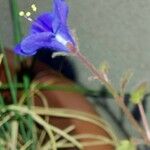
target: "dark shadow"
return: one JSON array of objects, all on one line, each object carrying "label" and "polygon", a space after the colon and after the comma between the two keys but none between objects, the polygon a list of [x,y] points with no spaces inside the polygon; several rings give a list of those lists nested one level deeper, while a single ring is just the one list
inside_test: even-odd
[{"label": "dark shadow", "polygon": [[[34,61],[37,60],[42,62],[49,66],[49,67],[62,74],[66,77],[76,82],[77,80],[77,75],[76,73],[74,64],[66,57],[62,56],[58,56],[54,58],[52,58],[52,55],[54,51],[50,49],[44,49],[46,48],[42,49],[44,48],[40,49],[34,58]],[[33,63],[34,65],[34,62]]]}]

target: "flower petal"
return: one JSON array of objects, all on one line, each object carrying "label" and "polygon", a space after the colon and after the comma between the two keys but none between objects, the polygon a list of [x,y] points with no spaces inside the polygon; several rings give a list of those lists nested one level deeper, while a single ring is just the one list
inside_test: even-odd
[{"label": "flower petal", "polygon": [[52,32],[52,24],[54,20],[54,16],[55,17],[53,13],[48,12],[46,13],[41,14],[38,18],[37,16],[37,18],[32,24],[30,32],[31,34],[34,33],[45,32],[49,31]]},{"label": "flower petal", "polygon": [[[51,46],[51,39],[53,35],[51,34],[53,33],[47,32],[41,32],[43,33],[38,33],[32,34],[28,36],[21,42],[20,47],[17,47],[17,52],[23,55],[34,55],[37,51],[39,49],[45,47],[46,49],[46,47],[50,48]],[[20,52],[19,50],[20,48]]]},{"label": "flower petal", "polygon": [[65,0],[53,0],[54,2],[53,3],[53,7],[54,15],[55,13],[60,20],[62,24],[66,24],[67,23],[68,11],[69,11],[68,6]]},{"label": "flower petal", "polygon": [[14,50],[16,54],[23,56],[34,55],[36,53],[27,54],[23,52],[21,48],[21,44],[17,44]]},{"label": "flower petal", "polygon": [[43,32],[41,33],[36,33],[29,36],[24,39],[21,43],[22,44],[18,44],[15,49],[15,52],[20,55],[25,56],[30,56],[36,54],[39,49],[44,48],[48,48],[52,49],[56,51],[63,51],[67,52],[68,50],[65,45],[62,44],[55,39],[55,36],[52,36],[54,35],[48,32]]},{"label": "flower petal", "polygon": [[59,35],[66,40],[66,41],[72,43],[75,47],[75,42],[71,34],[68,26],[61,25],[58,30],[57,33],[57,35]]},{"label": "flower petal", "polygon": [[51,42],[51,48],[56,51],[61,51],[64,52],[62,51],[67,52],[69,51],[67,47],[61,43],[56,40],[57,39],[53,39]]}]

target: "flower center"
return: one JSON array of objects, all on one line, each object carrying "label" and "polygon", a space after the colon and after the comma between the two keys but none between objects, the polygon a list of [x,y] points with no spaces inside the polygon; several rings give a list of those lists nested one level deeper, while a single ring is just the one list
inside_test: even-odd
[{"label": "flower center", "polygon": [[65,45],[69,42],[59,34],[56,34],[55,39],[56,37],[56,40],[65,46],[67,46]]}]

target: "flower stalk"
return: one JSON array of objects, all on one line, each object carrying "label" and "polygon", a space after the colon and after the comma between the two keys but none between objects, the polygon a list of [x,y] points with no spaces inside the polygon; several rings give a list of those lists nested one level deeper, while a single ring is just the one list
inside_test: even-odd
[{"label": "flower stalk", "polygon": [[143,106],[140,102],[138,105],[141,116],[143,125],[146,133],[147,135],[148,140],[150,141],[150,130],[146,116],[144,110]]},{"label": "flower stalk", "polygon": [[90,69],[90,72],[95,76],[93,77],[97,77],[98,80],[103,83],[112,95],[116,101],[116,102],[118,105],[126,115],[126,116],[132,125],[145,141],[148,142],[147,136],[146,135],[144,131],[134,118],[133,116],[127,107],[124,102],[124,98],[118,95],[117,91],[115,89],[109,81],[110,80],[106,80],[106,77],[105,79],[106,73],[105,76],[104,75],[102,72],[98,71],[92,63],[77,49],[72,46],[71,44],[68,44],[68,48],[70,48],[70,53],[72,53],[76,58],[80,60],[80,62],[86,66],[89,71]]}]

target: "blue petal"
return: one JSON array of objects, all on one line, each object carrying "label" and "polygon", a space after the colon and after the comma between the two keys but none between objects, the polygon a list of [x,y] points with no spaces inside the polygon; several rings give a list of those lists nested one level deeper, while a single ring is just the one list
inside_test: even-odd
[{"label": "blue petal", "polygon": [[47,32],[47,31],[52,32],[53,31],[52,27],[53,29],[52,25],[55,18],[53,17],[55,17],[53,13],[48,12],[46,13],[41,14],[38,18],[37,16],[37,18],[32,24],[30,33],[32,34],[32,33]]},{"label": "blue petal", "polygon": [[[51,39],[53,35],[52,33],[48,32],[41,32],[43,33],[38,33],[32,34],[29,36],[27,36],[21,43],[19,48],[18,46],[18,48],[17,52],[23,55],[34,55],[37,51],[39,49],[44,47],[47,48],[47,47],[50,48],[51,46]],[[20,47],[20,51],[19,50]]]},{"label": "blue petal", "polygon": [[65,25],[67,23],[68,11],[69,11],[68,6],[65,0],[52,0],[54,1],[53,4],[53,10],[57,17],[60,19],[61,23]]},{"label": "blue petal", "polygon": [[55,18],[52,23],[52,29],[54,34],[56,34],[56,33],[58,30],[61,24],[60,20],[56,17]]},{"label": "blue petal", "polygon": [[29,36],[24,39],[21,43],[22,44],[18,44],[15,49],[15,52],[20,55],[25,56],[30,56],[36,54],[39,49],[44,48],[48,48],[58,51],[65,51],[67,52],[68,50],[65,45],[62,44],[57,41],[56,42],[55,36],[51,33],[47,32],[43,32],[41,33],[36,33]]},{"label": "blue petal", "polygon": [[56,51],[68,52],[69,51],[67,47],[59,42],[55,39],[54,38],[51,42],[51,48]]},{"label": "blue petal", "polygon": [[23,56],[34,55],[36,53],[27,54],[23,52],[21,48],[21,44],[17,44],[14,50],[16,54]]},{"label": "blue petal", "polygon": [[67,41],[71,43],[75,46],[75,42],[74,39],[73,39],[68,26],[61,25],[58,30],[57,33],[58,34],[61,36]]}]

